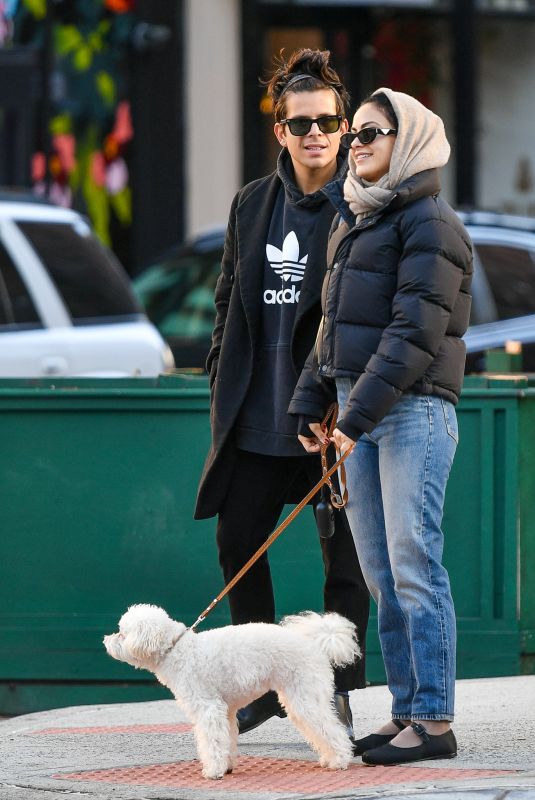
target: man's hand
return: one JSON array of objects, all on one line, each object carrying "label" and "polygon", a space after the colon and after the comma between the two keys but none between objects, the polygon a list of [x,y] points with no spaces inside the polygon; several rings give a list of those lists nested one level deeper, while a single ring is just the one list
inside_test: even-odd
[{"label": "man's hand", "polygon": [[332,434],[331,440],[335,445],[342,455],[347,451],[351,451],[355,447],[356,442],[348,437],[337,428],[336,427]]},{"label": "man's hand", "polygon": [[312,434],[311,438],[303,435],[298,435],[298,438],[305,450],[310,453],[316,453],[320,452],[321,446],[329,441],[324,430],[319,422],[318,422],[308,424]]}]

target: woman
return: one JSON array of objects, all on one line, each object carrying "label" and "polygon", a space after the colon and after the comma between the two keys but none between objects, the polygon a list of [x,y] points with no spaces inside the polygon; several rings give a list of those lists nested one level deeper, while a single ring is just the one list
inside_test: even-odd
[{"label": "woman", "polygon": [[469,321],[472,262],[470,239],[459,219],[440,195],[439,170],[448,160],[450,150],[441,119],[409,95],[381,88],[361,104],[353,119],[348,175],[342,188],[348,206],[329,242],[328,269],[323,288],[323,320],[315,347],[300,378],[289,411],[300,416],[300,439],[307,452],[316,452],[325,436],[319,423],[335,386],[340,416],[332,438],[342,450],[356,447],[346,462],[349,501],[347,513],[366,582],[378,606],[379,636],[392,698],[392,719],[356,743],[355,752],[368,764],[389,764],[456,756],[456,741],[450,726],[454,716],[455,620],[448,575],[441,562],[443,546],[441,526],[444,494],[458,438],[455,411],[464,372],[465,350],[462,338]]}]

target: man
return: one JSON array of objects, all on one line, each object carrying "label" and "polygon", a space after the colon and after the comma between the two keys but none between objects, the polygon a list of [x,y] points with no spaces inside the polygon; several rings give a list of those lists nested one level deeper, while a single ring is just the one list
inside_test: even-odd
[{"label": "man", "polygon": [[[286,413],[298,376],[313,345],[321,318],[320,292],[325,270],[328,233],[335,213],[333,184],[345,176],[346,158],[339,152],[341,135],[348,130],[344,111],[348,96],[329,60],[329,51],[302,49],[280,62],[267,88],[274,104],[274,132],[282,148],[276,172],[244,187],[235,197],[230,214],[221,271],[216,290],[216,321],[207,365],[212,393],[211,415],[212,444],[200,483],[195,516],[200,519],[218,514],[217,539],[220,563],[227,584],[272,532],[286,502],[298,502],[321,477],[319,455],[302,455],[296,420]],[[336,511],[334,536],[320,539],[325,569],[324,609],[338,612],[356,623],[362,650],[369,612],[369,599],[344,513]],[[268,559],[265,553],[228,594],[233,625],[252,621],[275,622],[275,607]],[[348,691],[365,685],[363,661],[335,672],[335,705],[349,735],[353,735]],[[250,730],[274,715],[286,716],[274,692],[269,692],[238,712],[239,733]]]}]

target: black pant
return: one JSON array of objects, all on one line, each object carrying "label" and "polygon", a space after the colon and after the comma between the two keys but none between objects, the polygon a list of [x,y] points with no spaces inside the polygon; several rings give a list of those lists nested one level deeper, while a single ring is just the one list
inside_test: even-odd
[{"label": "black pant", "polygon": [[[225,583],[229,583],[234,576],[275,529],[291,486],[302,488],[301,498],[321,478],[320,458],[313,456],[293,457],[268,456],[239,450],[225,502],[219,516],[217,530],[217,542]],[[357,627],[359,643],[363,653],[369,612],[369,594],[363,578],[351,533],[343,511],[335,511],[335,534],[329,539],[320,539],[325,572],[324,599],[324,610],[337,612],[354,622]],[[233,625],[256,621],[271,623],[275,622],[275,606],[271,576],[267,553],[264,553],[228,594]],[[335,671],[336,689],[349,690],[366,686],[364,657],[357,663]],[[313,502],[319,499],[318,492]]]}]

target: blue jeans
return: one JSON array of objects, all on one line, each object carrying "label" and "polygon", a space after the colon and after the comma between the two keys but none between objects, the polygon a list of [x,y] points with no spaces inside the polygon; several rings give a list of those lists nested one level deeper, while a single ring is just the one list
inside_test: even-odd
[{"label": "blue jeans", "polygon": [[[397,719],[452,720],[454,715],[456,624],[448,574],[442,563],[443,537],[441,526],[445,490],[458,439],[457,421],[454,406],[441,398],[425,395],[404,395],[370,434],[363,434],[345,463],[349,500],[346,510],[365,580],[378,608],[378,631],[390,691],[393,697],[392,717]],[[344,377],[336,382],[341,417],[354,382]]]}]

